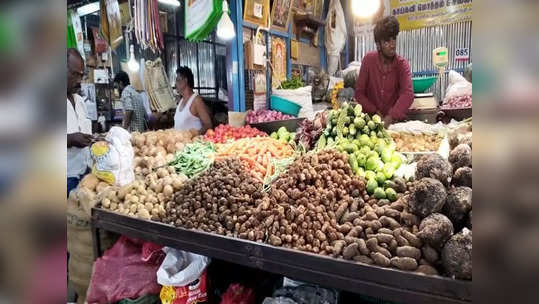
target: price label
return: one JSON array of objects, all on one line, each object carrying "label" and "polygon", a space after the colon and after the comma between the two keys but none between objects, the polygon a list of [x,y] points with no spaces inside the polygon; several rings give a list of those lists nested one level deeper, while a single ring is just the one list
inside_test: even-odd
[{"label": "price label", "polygon": [[469,60],[470,56],[469,48],[457,48],[455,52],[455,60],[460,61],[465,61]]},{"label": "price label", "polygon": [[253,15],[259,19],[263,17],[263,12],[262,14],[263,8],[263,7],[261,3],[254,3],[253,10]]}]

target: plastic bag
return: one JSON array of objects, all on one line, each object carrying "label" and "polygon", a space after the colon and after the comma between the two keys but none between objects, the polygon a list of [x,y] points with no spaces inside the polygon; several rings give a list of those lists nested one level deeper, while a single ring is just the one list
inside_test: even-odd
[{"label": "plastic bag", "polygon": [[446,93],[443,104],[446,104],[449,100],[460,97],[465,96],[472,96],[472,83],[468,82],[464,77],[455,71],[451,70],[449,73],[449,84],[447,88]]},{"label": "plastic bag", "polygon": [[314,118],[313,108],[312,103],[312,86],[306,86],[296,89],[273,89],[272,94],[283,98],[293,102],[301,106],[300,113],[299,111],[298,117],[305,117],[311,120]]},{"label": "plastic bag", "polygon": [[281,297],[276,297],[272,298],[266,297],[262,303],[263,304],[297,304],[296,302],[289,298]]},{"label": "plastic bag", "polygon": [[282,297],[289,298],[293,300],[298,304],[338,304],[338,296],[337,291],[320,287],[313,285],[301,285],[297,287],[283,287],[277,290],[273,293],[273,297]]},{"label": "plastic bag", "polygon": [[179,287],[169,286],[163,286],[160,293],[160,297],[162,304],[194,304],[207,301],[207,273],[205,269],[198,279],[194,281],[188,285]]},{"label": "plastic bag", "polygon": [[223,295],[220,304],[255,304],[255,295],[253,289],[244,287],[240,284],[231,284],[227,290]]},{"label": "plastic bag", "polygon": [[142,250],[143,242],[122,236],[111,249],[107,250],[102,257],[96,260],[93,271],[87,298],[88,304],[99,303],[114,303],[123,299],[131,298],[131,299],[150,294],[159,294],[161,287],[157,283],[156,272],[161,261],[154,261],[158,263],[150,263],[142,261]]},{"label": "plastic bag", "polygon": [[347,36],[347,31],[343,9],[340,1],[335,0],[331,0],[329,6],[328,14],[327,14],[325,30],[326,48],[328,59],[328,74],[333,75],[337,71],[340,53],[344,48]]},{"label": "plastic bag", "polygon": [[104,141],[100,141],[93,144],[90,149],[94,164],[92,168],[92,173],[100,179],[112,185],[124,186],[134,181],[134,175],[133,164],[134,152],[131,143],[131,136],[129,132],[122,128],[118,127],[112,127],[106,136]]},{"label": "plastic bag", "polygon": [[179,250],[167,247],[162,250],[167,254],[157,272],[157,282],[164,286],[185,286],[200,278],[200,277],[210,262],[210,258],[200,255]]}]

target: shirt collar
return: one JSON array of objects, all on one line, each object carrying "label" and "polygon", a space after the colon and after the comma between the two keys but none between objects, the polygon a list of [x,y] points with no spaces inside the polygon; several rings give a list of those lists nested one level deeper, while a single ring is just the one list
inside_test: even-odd
[{"label": "shirt collar", "polygon": [[[380,72],[384,72],[382,59],[380,54],[381,53],[377,51],[377,61],[376,59],[377,66]],[[391,64],[390,63],[390,68],[388,72],[392,72],[395,67],[397,63],[397,56],[399,55],[395,55]]]}]

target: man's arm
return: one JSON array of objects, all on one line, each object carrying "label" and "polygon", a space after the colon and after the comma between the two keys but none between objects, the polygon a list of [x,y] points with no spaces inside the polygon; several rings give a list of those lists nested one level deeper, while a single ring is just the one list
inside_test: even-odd
[{"label": "man's arm", "polygon": [[409,108],[413,102],[414,98],[411,75],[410,67],[407,61],[404,60],[400,68],[399,81],[399,96],[394,106],[389,110],[388,115],[394,120],[400,120],[404,119]]},{"label": "man's arm", "polygon": [[133,98],[133,97],[128,94],[126,95],[128,96],[123,96],[122,99],[123,106],[124,108],[124,112],[122,122],[122,127],[127,130],[128,130],[129,126],[130,126],[134,109]]},{"label": "man's arm", "polygon": [[129,127],[131,123],[133,112],[134,111],[128,110],[124,110],[124,113],[122,123],[122,127],[127,130],[128,130]]},{"label": "man's arm", "polygon": [[195,107],[195,111],[196,111],[195,115],[201,120],[202,124],[202,128],[200,131],[201,134],[205,134],[207,130],[212,128],[212,121],[207,108],[203,101],[201,97],[197,96],[195,102],[194,101]]},{"label": "man's arm", "polygon": [[82,148],[87,146],[90,145],[92,139],[92,135],[86,134],[80,132],[76,132],[78,133],[67,134],[67,148],[76,147]]},{"label": "man's arm", "polygon": [[376,113],[377,111],[376,107],[373,102],[368,99],[367,95],[367,91],[369,75],[369,62],[365,56],[360,67],[360,72],[356,82],[355,95],[355,100],[361,104],[363,108],[363,112],[372,113]]}]

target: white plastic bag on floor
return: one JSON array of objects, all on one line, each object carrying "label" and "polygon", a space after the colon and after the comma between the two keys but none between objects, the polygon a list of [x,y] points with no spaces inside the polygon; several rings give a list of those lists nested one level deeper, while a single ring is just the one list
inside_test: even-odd
[{"label": "white plastic bag on floor", "polygon": [[163,251],[167,254],[157,272],[157,280],[160,285],[167,286],[185,286],[200,278],[200,277],[210,262],[210,258],[200,255],[179,250],[164,246]]}]

